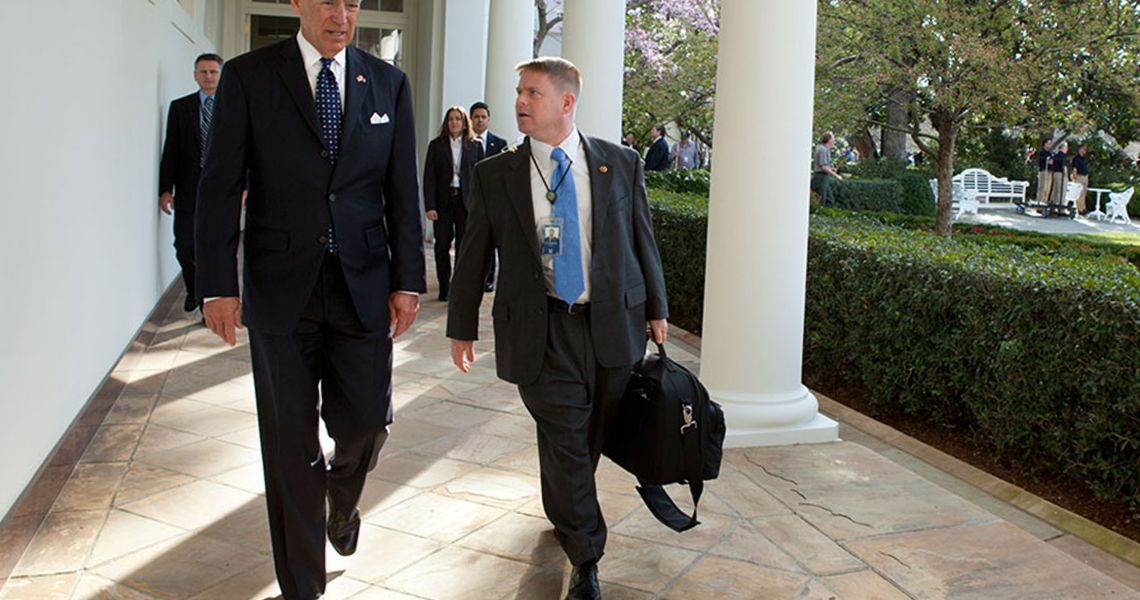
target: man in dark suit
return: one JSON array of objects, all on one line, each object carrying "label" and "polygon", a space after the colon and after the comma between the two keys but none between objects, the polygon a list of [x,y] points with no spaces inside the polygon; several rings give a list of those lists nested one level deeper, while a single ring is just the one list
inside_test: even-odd
[{"label": "man in dark suit", "polygon": [[594,476],[609,424],[635,364],[644,355],[648,322],[650,338],[663,344],[667,333],[667,305],[663,273],[653,234],[641,163],[636,153],[612,143],[580,134],[574,124],[574,111],[582,80],[577,68],[565,59],[544,57],[520,65],[516,113],[520,131],[528,136],[524,144],[478,164],[475,174],[473,204],[466,238],[453,279],[447,326],[453,362],[465,373],[474,359],[473,342],[477,337],[483,265],[496,248],[501,260],[499,284],[492,311],[497,372],[501,379],[517,384],[521,398],[537,424],[543,504],[558,539],[574,567],[570,585],[570,598],[598,598],[597,565],[605,546],[606,526],[598,504]]},{"label": "man in dark suit", "polygon": [[[505,149],[507,144],[506,140],[488,131],[490,118],[489,107],[485,102],[480,101],[473,104],[470,109],[472,124],[476,136],[476,140],[483,145],[485,159],[493,156]],[[494,291],[494,284],[496,260],[493,255],[488,264],[486,280],[484,286],[484,291],[489,292]]]},{"label": "man in dark suit", "polygon": [[664,171],[669,167],[670,161],[670,154],[668,144],[664,138],[664,128],[660,126],[653,126],[650,132],[652,140],[651,144],[646,153],[645,160],[645,169],[655,171]]},{"label": "man in dark suit", "polygon": [[[196,227],[197,285],[207,326],[232,346],[243,323],[249,328],[270,532],[278,582],[286,600],[312,600],[325,591],[325,535],[340,554],[354,553],[360,526],[359,502],[367,472],[374,467],[392,419],[391,392],[392,341],[411,325],[418,309],[418,294],[426,291],[411,95],[407,76],[388,64],[351,46],[360,0],[292,0],[292,8],[300,17],[299,35],[233,59],[224,69],[218,94],[214,131],[200,181]],[[244,240],[244,284],[240,301],[236,257],[239,235],[240,191],[248,170],[249,187]],[[336,444],[327,465],[318,438],[318,414]]]},{"label": "man in dark suit", "polygon": [[201,54],[195,61],[194,78],[199,87],[199,91],[172,101],[168,113],[166,138],[161,157],[159,177],[160,209],[168,215],[173,211],[174,221],[174,246],[187,292],[184,304],[184,311],[193,311],[198,305],[195,289],[194,220],[197,190],[204,150],[210,134],[214,107],[214,98],[221,72],[222,58],[215,54]]}]

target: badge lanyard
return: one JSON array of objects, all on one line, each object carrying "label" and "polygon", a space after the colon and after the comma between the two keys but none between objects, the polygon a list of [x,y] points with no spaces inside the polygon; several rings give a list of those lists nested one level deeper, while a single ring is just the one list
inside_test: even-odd
[{"label": "badge lanyard", "polygon": [[567,158],[569,164],[567,169],[555,185],[553,189],[548,185],[534,156],[532,151],[530,157],[535,167],[546,190],[545,198],[553,205],[557,198],[557,191],[567,176],[571,173],[573,163],[572,159]]}]

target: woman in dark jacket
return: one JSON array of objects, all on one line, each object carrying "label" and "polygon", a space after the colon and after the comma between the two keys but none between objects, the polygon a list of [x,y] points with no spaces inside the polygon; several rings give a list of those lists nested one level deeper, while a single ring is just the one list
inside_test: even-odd
[{"label": "woman in dark jacket", "polygon": [[439,301],[447,300],[452,267],[450,249],[453,239],[455,243],[455,253],[458,257],[468,212],[474,166],[482,157],[482,146],[475,142],[470,120],[466,110],[454,105],[447,110],[438,135],[429,143],[423,174],[423,191],[426,215],[432,221],[435,240],[434,249],[437,276],[439,283]]}]

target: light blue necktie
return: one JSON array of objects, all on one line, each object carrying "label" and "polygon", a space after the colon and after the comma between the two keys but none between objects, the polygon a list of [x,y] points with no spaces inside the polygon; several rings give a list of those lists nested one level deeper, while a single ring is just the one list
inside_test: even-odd
[{"label": "light blue necktie", "polygon": [[[338,157],[339,144],[341,133],[341,102],[339,90],[335,77],[330,67],[334,59],[320,57],[321,66],[316,83],[316,106],[321,125],[322,136],[331,161],[335,163]],[[327,250],[331,253],[336,254],[338,249],[334,236],[333,226],[330,220],[327,241]]]},{"label": "light blue necktie", "polygon": [[556,186],[556,197],[553,207],[554,216],[562,219],[562,241],[561,254],[554,257],[554,290],[558,297],[568,304],[574,304],[585,289],[582,268],[581,246],[576,187],[569,158],[561,148],[555,147],[550,156],[557,164],[552,180]]}]

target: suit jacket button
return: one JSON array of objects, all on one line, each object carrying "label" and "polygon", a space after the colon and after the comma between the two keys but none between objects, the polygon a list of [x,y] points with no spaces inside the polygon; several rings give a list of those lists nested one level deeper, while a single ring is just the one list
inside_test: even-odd
[{"label": "suit jacket button", "polygon": [[537,280],[541,278],[541,274],[537,272],[534,275],[534,279]]},{"label": "suit jacket button", "polygon": [[328,158],[329,156],[329,152],[326,150],[322,150],[321,153],[321,157],[324,158]]},{"label": "suit jacket button", "polygon": [[331,202],[335,202],[336,198],[336,197],[335,193],[330,193],[328,197],[328,200]]},{"label": "suit jacket button", "polygon": [[540,315],[544,314],[544,309],[540,308],[537,308],[536,310],[536,314]]},{"label": "suit jacket button", "polygon": [[318,240],[321,246],[327,245],[328,240],[327,236],[320,236]]}]

